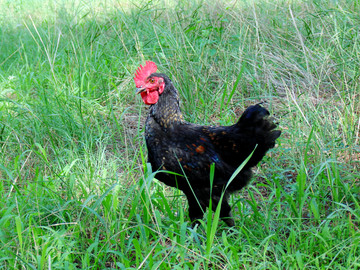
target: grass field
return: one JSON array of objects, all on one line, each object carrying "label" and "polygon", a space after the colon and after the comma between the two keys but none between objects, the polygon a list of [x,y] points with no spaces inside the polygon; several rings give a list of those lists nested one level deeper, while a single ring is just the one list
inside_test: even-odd
[{"label": "grass field", "polygon": [[[360,0],[256,1],[133,1],[129,0],[85,1],[0,0],[0,269],[298,269],[360,269],[360,149],[359,144],[360,112]],[[204,220],[203,226],[192,230],[187,215],[187,205],[181,192],[169,188],[155,180],[146,163],[146,150],[143,135],[147,109],[140,97],[135,95],[134,72],[146,59],[156,62],[161,72],[168,74],[180,92],[185,119],[198,124],[231,125],[248,105],[262,101],[276,118],[283,133],[276,146],[256,169],[254,179],[249,186],[231,197],[236,226],[228,229],[221,220],[215,232],[211,212]]]}]

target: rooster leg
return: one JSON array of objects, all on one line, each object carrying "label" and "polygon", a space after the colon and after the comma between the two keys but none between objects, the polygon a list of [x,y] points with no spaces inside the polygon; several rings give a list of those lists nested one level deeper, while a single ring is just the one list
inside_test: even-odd
[{"label": "rooster leg", "polygon": [[205,208],[201,199],[195,197],[192,191],[188,192],[185,193],[185,194],[187,198],[189,207],[189,216],[191,221],[194,225],[199,224],[198,220],[203,218]]},{"label": "rooster leg", "polygon": [[[225,194],[221,203],[220,217],[229,227],[233,227],[235,224],[231,214],[231,208],[229,204],[228,203],[228,194]],[[220,197],[221,196],[214,195],[212,196],[213,206],[213,211],[216,211],[216,209],[219,203]]]}]

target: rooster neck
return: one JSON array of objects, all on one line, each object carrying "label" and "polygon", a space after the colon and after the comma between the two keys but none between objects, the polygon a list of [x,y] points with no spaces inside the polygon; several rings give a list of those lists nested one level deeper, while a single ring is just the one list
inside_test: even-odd
[{"label": "rooster neck", "polygon": [[180,124],[185,122],[180,108],[179,102],[179,98],[178,93],[176,89],[172,84],[170,80],[166,81],[166,85],[164,91],[160,96],[158,102],[150,107],[149,117],[153,118],[162,128],[166,130],[171,127],[175,125]]}]

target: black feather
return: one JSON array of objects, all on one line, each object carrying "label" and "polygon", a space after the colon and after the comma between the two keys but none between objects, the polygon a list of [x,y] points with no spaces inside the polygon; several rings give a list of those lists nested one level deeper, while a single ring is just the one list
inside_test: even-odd
[{"label": "black feather", "polygon": [[[241,163],[256,149],[249,161],[229,186],[222,202],[220,215],[229,226],[234,225],[234,221],[230,217],[230,207],[227,201],[228,194],[241,189],[248,183],[251,177],[251,167],[256,166],[269,149],[275,146],[275,141],[280,135],[282,131],[274,130],[276,126],[271,119],[267,110],[258,104],[247,108],[235,125],[215,127],[197,125],[184,121],[180,110],[178,93],[169,78],[163,74],[155,73],[150,77],[162,77],[165,82],[165,88],[157,103],[151,106],[146,122],[145,133],[149,161],[154,169],[168,170],[184,176],[176,176],[162,172],[157,174],[157,179],[170,186],[178,188],[184,192],[188,199],[190,219],[193,221],[202,217],[211,197],[215,209],[219,202],[220,196],[231,176]],[[210,188],[210,166],[215,163],[215,173],[213,185]]]}]

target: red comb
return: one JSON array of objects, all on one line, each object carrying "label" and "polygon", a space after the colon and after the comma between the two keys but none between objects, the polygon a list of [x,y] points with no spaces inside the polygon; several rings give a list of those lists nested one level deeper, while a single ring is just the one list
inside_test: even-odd
[{"label": "red comb", "polygon": [[145,65],[145,66],[140,65],[135,74],[134,80],[136,85],[136,87],[141,87],[145,82],[145,81],[151,74],[156,72],[157,71],[157,67],[155,63],[151,61],[147,61]]}]

